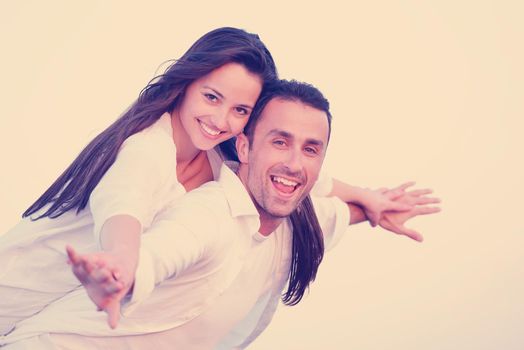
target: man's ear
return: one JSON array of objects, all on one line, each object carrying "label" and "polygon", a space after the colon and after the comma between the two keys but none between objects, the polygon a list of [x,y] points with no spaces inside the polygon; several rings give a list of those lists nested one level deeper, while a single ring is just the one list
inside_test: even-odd
[{"label": "man's ear", "polygon": [[242,163],[247,164],[248,162],[249,156],[248,158],[249,152],[249,141],[247,137],[244,133],[242,133],[236,136],[236,145],[237,153],[240,163]]}]

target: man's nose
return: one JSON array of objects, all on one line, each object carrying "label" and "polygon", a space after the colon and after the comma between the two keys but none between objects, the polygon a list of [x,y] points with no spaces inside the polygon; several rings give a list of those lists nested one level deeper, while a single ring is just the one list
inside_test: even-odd
[{"label": "man's nose", "polygon": [[288,156],[286,160],[286,165],[288,169],[292,172],[301,173],[303,167],[302,162],[302,154],[301,150],[293,149],[292,149],[288,152]]}]

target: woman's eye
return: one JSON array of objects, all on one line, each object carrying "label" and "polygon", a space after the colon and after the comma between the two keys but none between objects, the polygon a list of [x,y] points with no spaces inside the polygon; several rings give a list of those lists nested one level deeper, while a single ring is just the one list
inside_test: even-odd
[{"label": "woman's eye", "polygon": [[205,93],[204,95],[208,100],[212,102],[216,102],[218,99],[218,97],[214,95],[209,93]]}]

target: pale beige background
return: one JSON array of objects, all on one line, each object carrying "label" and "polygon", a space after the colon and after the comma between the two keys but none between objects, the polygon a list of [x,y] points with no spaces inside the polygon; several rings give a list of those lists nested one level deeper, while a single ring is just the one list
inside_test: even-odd
[{"label": "pale beige background", "polygon": [[431,186],[443,200],[443,213],[411,222],[426,235],[423,245],[362,225],[349,229],[346,238],[326,259],[309,296],[298,307],[281,309],[266,332],[251,349],[310,349],[407,350],[498,349],[515,350],[524,348],[524,276],[523,171],[524,23],[524,7],[520,1],[357,1],[343,6],[328,1],[306,2],[267,1],[239,3],[194,1],[149,1],[137,6],[127,1],[61,1],[0,2],[0,95],[1,233],[17,222],[19,214],[40,194],[94,135],[110,123],[134,99],[162,61],[180,56],[198,36],[217,26],[232,25],[259,33],[274,55],[282,77],[303,79],[319,86],[331,100],[335,128],[326,165],[330,172],[352,183],[367,186],[393,186],[405,180],[417,180],[420,186]]}]

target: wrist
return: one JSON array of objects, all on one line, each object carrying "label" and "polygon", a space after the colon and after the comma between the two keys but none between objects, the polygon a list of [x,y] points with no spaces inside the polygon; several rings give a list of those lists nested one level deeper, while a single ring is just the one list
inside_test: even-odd
[{"label": "wrist", "polygon": [[117,249],[106,252],[113,257],[117,271],[119,271],[119,275],[117,279],[121,280],[127,287],[134,281],[134,277],[138,266],[138,250],[128,249],[125,247],[118,247]]},{"label": "wrist", "polygon": [[352,198],[351,202],[362,207],[365,209],[369,206],[369,195],[371,191],[370,189],[356,186],[352,186],[352,193],[351,198]]},{"label": "wrist", "polygon": [[356,186],[351,185],[340,181],[336,179],[333,179],[333,187],[330,196],[335,196],[347,203],[353,203],[358,205],[362,205],[362,201],[365,200],[365,195],[366,189]]},{"label": "wrist", "polygon": [[349,203],[347,203],[350,213],[350,225],[359,223],[368,220],[367,216],[364,209],[360,206],[355,204]]}]

